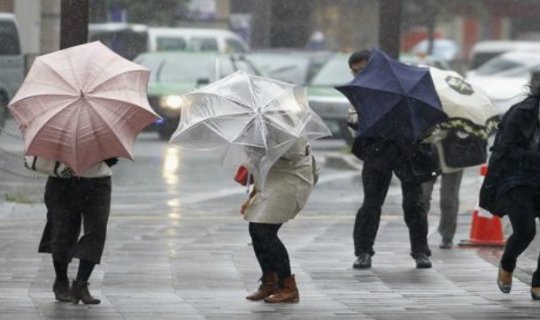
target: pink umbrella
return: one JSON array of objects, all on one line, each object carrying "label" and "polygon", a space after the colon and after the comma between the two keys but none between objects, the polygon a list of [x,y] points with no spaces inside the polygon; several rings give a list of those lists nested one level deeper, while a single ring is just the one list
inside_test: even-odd
[{"label": "pink umbrella", "polygon": [[121,57],[99,42],[93,42],[40,56],[36,59],[18,92],[10,103],[9,108],[19,125],[24,136],[26,154],[59,161],[69,166],[78,174],[105,159],[113,157],[122,157],[133,159],[132,149],[137,135],[142,129],[159,118],[149,105],[146,92],[150,71]]}]

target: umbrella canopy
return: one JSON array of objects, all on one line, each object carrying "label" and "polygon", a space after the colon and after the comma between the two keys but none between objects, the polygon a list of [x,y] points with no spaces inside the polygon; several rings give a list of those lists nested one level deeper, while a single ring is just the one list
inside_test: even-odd
[{"label": "umbrella canopy", "polygon": [[472,133],[478,131],[479,136],[483,130],[485,136],[498,120],[498,111],[489,98],[477,87],[465,81],[463,77],[454,71],[448,71],[435,68],[430,68],[430,72],[437,92],[440,98],[443,110],[449,118],[448,122],[442,126],[445,127],[451,126]]},{"label": "umbrella canopy", "polygon": [[404,144],[408,144],[422,139],[429,129],[435,125],[446,120],[447,116],[443,112],[439,98],[436,92],[428,69],[407,65],[388,57],[384,52],[374,49],[364,71],[358,74],[350,83],[335,88],[341,92],[347,97],[358,113],[358,136],[383,138]]},{"label": "umbrella canopy", "polygon": [[179,125],[170,142],[188,149],[206,149],[223,148],[223,162],[224,166],[246,163],[255,176],[264,184],[266,174],[274,162],[297,141],[301,138],[315,139],[330,135],[330,131],[319,116],[309,109],[305,88],[272,79],[251,75],[242,71],[238,71],[207,86],[182,96],[181,116]]},{"label": "umbrella canopy", "polygon": [[59,161],[69,166],[79,175],[93,165],[105,159],[113,157],[123,157],[132,159],[132,149],[137,134],[145,127],[159,118],[149,105],[146,94],[147,85],[150,71],[121,57],[99,42],[94,42],[39,56],[35,61],[19,90],[8,106],[24,135],[26,154]]}]

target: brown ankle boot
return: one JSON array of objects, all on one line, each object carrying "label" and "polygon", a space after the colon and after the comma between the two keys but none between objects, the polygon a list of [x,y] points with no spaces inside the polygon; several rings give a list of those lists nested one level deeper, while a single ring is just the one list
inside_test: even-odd
[{"label": "brown ankle boot", "polygon": [[90,293],[88,289],[88,282],[78,280],[74,280],[72,284],[71,291],[71,300],[73,304],[78,304],[80,300],[85,304],[100,304],[100,300],[93,297]]},{"label": "brown ankle boot", "polygon": [[530,292],[531,294],[532,299],[535,300],[540,300],[540,287],[532,287]]},{"label": "brown ankle boot", "polygon": [[268,273],[263,275],[260,280],[261,284],[256,292],[255,292],[247,296],[246,295],[246,299],[253,301],[258,301],[262,300],[266,298],[272,294],[277,291],[278,287],[277,285],[278,281],[277,274],[272,272],[273,273]]},{"label": "brown ankle boot", "polygon": [[299,302],[299,292],[296,283],[294,274],[290,276],[280,280],[281,285],[279,290],[275,293],[264,299],[265,302],[270,303],[295,303]]}]

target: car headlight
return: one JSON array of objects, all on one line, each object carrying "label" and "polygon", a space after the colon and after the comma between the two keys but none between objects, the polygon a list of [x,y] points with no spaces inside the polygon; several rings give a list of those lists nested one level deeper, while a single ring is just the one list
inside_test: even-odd
[{"label": "car headlight", "polygon": [[165,108],[174,110],[178,110],[181,108],[182,102],[182,97],[180,96],[175,95],[171,95],[169,96],[163,96],[161,99],[160,104],[162,108]]}]

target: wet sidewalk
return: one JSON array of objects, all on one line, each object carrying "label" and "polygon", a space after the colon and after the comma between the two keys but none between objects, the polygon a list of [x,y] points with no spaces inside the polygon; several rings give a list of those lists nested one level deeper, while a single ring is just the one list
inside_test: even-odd
[{"label": "wet sidewalk", "polygon": [[[247,223],[230,209],[220,214],[210,213],[204,214],[156,213],[152,215],[131,214],[113,209],[104,260],[96,269],[91,280],[91,292],[102,299],[102,305],[88,306],[54,302],[52,291],[53,271],[49,256],[36,254],[36,248],[43,223],[43,204],[29,205],[0,203],[0,311],[0,320],[53,319],[121,319],[125,320],[164,319],[465,319],[535,319],[540,312],[540,302],[530,301],[529,290],[527,270],[519,272],[510,295],[501,294],[495,284],[497,250],[456,249],[438,250],[439,237],[433,229],[438,218],[435,214],[430,217],[433,269],[417,270],[409,253],[407,230],[400,215],[384,214],[376,245],[372,270],[355,270],[351,268],[353,262],[351,234],[354,214],[304,212],[298,219],[285,225],[280,233],[289,250],[293,271],[296,275],[301,295],[300,304],[270,305],[263,302],[250,302],[244,299],[246,294],[257,287],[259,273],[247,231]],[[461,215],[456,240],[465,238],[470,220],[470,215]],[[525,257],[518,263],[532,269],[535,265],[534,260]],[[72,268],[69,276],[74,276],[76,269]]]}]

